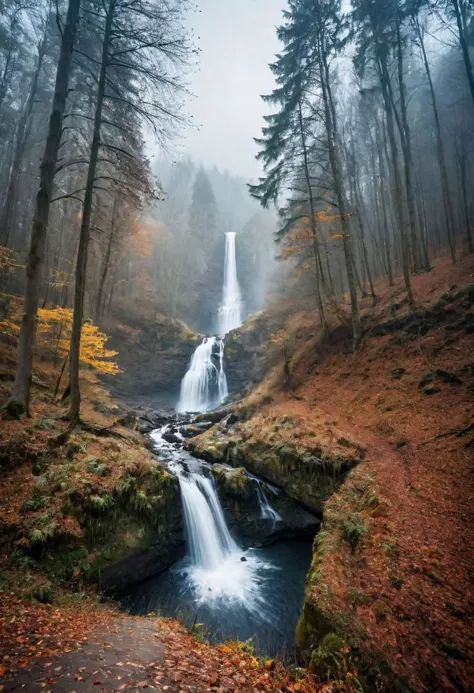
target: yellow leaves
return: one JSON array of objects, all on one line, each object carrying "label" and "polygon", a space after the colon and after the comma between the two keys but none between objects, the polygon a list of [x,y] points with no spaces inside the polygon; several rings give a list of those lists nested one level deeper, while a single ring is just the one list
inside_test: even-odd
[{"label": "yellow leaves", "polygon": [[[73,315],[72,309],[55,307],[54,308],[38,310],[38,324],[37,331],[39,344],[64,359],[69,352]],[[112,375],[118,374],[120,370],[117,364],[111,360],[118,352],[105,348],[109,337],[99,330],[99,326],[86,322],[82,328],[81,336],[80,359],[82,364],[90,367],[100,373]],[[0,330],[6,334],[18,335],[21,316],[21,303],[13,302],[8,318],[0,323]]]},{"label": "yellow leaves", "polygon": [[5,246],[0,246],[0,270],[5,270],[10,268],[14,266],[13,255],[13,251],[9,248]]},{"label": "yellow leaves", "polygon": [[51,287],[58,288],[62,288],[65,286],[69,286],[72,284],[71,277],[70,273],[67,271],[52,269],[50,273],[49,284]]},{"label": "yellow leaves", "polygon": [[18,323],[12,320],[5,319],[7,320],[0,321],[0,334],[11,336],[19,336],[20,327]]},{"label": "yellow leaves", "polygon": [[5,246],[0,246],[0,271],[13,272],[17,269],[24,268],[24,265],[19,263],[15,262],[14,255],[13,251],[9,248]]},{"label": "yellow leaves", "polygon": [[[80,358],[82,363],[91,367],[98,372],[113,375],[118,374],[120,370],[115,362],[109,360],[119,353],[105,348],[108,337],[105,333],[100,332],[99,327],[88,322],[83,325],[81,336]],[[64,357],[68,354],[72,325],[73,314],[72,309],[56,307],[52,309],[39,309],[38,314],[39,322],[38,331],[52,341],[56,337],[54,349],[60,356]]]}]

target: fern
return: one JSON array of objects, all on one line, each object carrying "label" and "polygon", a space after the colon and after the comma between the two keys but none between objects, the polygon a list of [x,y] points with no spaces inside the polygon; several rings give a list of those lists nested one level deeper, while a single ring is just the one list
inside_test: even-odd
[{"label": "fern", "polygon": [[101,496],[97,495],[93,495],[89,497],[88,502],[90,509],[100,514],[104,514],[113,506],[114,502],[113,498],[109,494],[105,494]]},{"label": "fern", "polygon": [[28,542],[30,546],[46,545],[56,534],[57,529],[55,522],[50,522],[41,527],[36,527],[32,529],[30,533]]}]

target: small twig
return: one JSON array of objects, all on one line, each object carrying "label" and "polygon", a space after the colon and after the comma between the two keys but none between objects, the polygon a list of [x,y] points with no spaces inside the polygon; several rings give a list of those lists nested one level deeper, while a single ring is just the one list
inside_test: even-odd
[{"label": "small twig", "polygon": [[461,437],[470,431],[474,429],[474,421],[472,423],[465,427],[461,429],[452,429],[448,431],[438,434],[420,443],[420,445],[424,445],[435,440],[445,437],[452,436]]}]

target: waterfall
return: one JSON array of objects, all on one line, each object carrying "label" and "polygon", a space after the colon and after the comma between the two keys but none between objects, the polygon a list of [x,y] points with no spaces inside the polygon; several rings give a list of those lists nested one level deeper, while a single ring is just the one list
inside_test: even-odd
[{"label": "waterfall", "polygon": [[166,425],[151,434],[155,450],[166,463],[170,471],[177,476],[180,486],[184,520],[189,549],[189,559],[188,566],[184,572],[187,583],[192,589],[198,603],[240,603],[248,610],[258,613],[264,604],[259,587],[262,583],[261,572],[270,569],[270,565],[262,562],[250,552],[244,552],[233,539],[228,529],[214,483],[205,464],[163,438],[170,426]]},{"label": "waterfall", "polygon": [[225,522],[220,504],[211,480],[201,475],[194,475],[187,477],[178,474],[180,482],[184,513],[190,547],[190,555],[194,565],[211,570],[217,569],[231,553],[238,550],[236,545],[230,534]]},{"label": "waterfall", "polygon": [[261,515],[262,519],[271,519],[274,523],[283,519],[281,516],[270,504],[263,488],[262,481],[256,477],[252,477],[256,480],[257,486],[257,492],[261,511]]},{"label": "waterfall", "polygon": [[242,324],[241,309],[241,294],[237,276],[235,232],[227,232],[226,237],[224,275],[222,299],[218,312],[218,333],[224,335]]},{"label": "waterfall", "polygon": [[[192,356],[189,368],[182,381],[179,401],[175,408],[177,412],[205,412],[219,405],[228,394],[226,378],[223,365],[224,347],[222,339],[215,337],[205,337],[203,341],[197,348]],[[216,366],[216,359],[219,364]],[[218,348],[216,354],[216,344]]]},{"label": "waterfall", "polygon": [[224,369],[224,343],[223,338],[229,331],[238,327],[242,324],[241,310],[241,295],[237,276],[235,232],[227,232],[226,237],[224,268],[224,278],[221,303],[218,312],[218,333],[221,337],[205,337],[202,343],[198,346],[191,359],[190,365],[181,383],[180,397],[176,407],[176,412],[205,412],[220,405],[228,395],[227,381]]}]

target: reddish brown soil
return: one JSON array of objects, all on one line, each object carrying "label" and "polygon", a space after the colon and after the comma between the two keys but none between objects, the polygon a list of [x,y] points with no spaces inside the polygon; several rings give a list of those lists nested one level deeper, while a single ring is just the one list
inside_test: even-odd
[{"label": "reddish brown soil", "polygon": [[[410,338],[400,345],[395,339],[401,332],[382,337],[366,337],[361,349],[355,354],[340,349],[316,366],[309,350],[294,359],[293,384],[284,391],[263,385],[257,396],[272,394],[273,402],[258,413],[258,427],[286,414],[300,420],[303,434],[311,431],[328,440],[341,435],[367,447],[367,458],[362,467],[373,474],[380,505],[371,515],[369,532],[356,560],[332,555],[324,557],[324,579],[338,599],[337,612],[353,613],[362,623],[372,652],[378,650],[418,691],[472,691],[474,666],[473,594],[474,546],[473,498],[474,430],[456,437],[456,433],[474,422],[474,335],[461,332],[453,343],[446,343],[445,323],[421,337]],[[417,304],[429,305],[456,283],[460,287],[473,283],[473,264],[468,258],[455,267],[441,260],[433,271],[413,278]],[[400,284],[392,290],[380,286],[380,300],[374,311],[365,300],[364,315],[389,320],[391,302],[403,295]],[[459,374],[460,384],[433,382],[441,391],[427,396],[419,384],[425,372],[440,369]],[[287,330],[313,330],[315,314],[293,316]],[[368,596],[369,605],[352,606],[348,600],[349,590],[359,589]],[[398,368],[406,369],[398,380],[393,377],[392,370]]]}]

